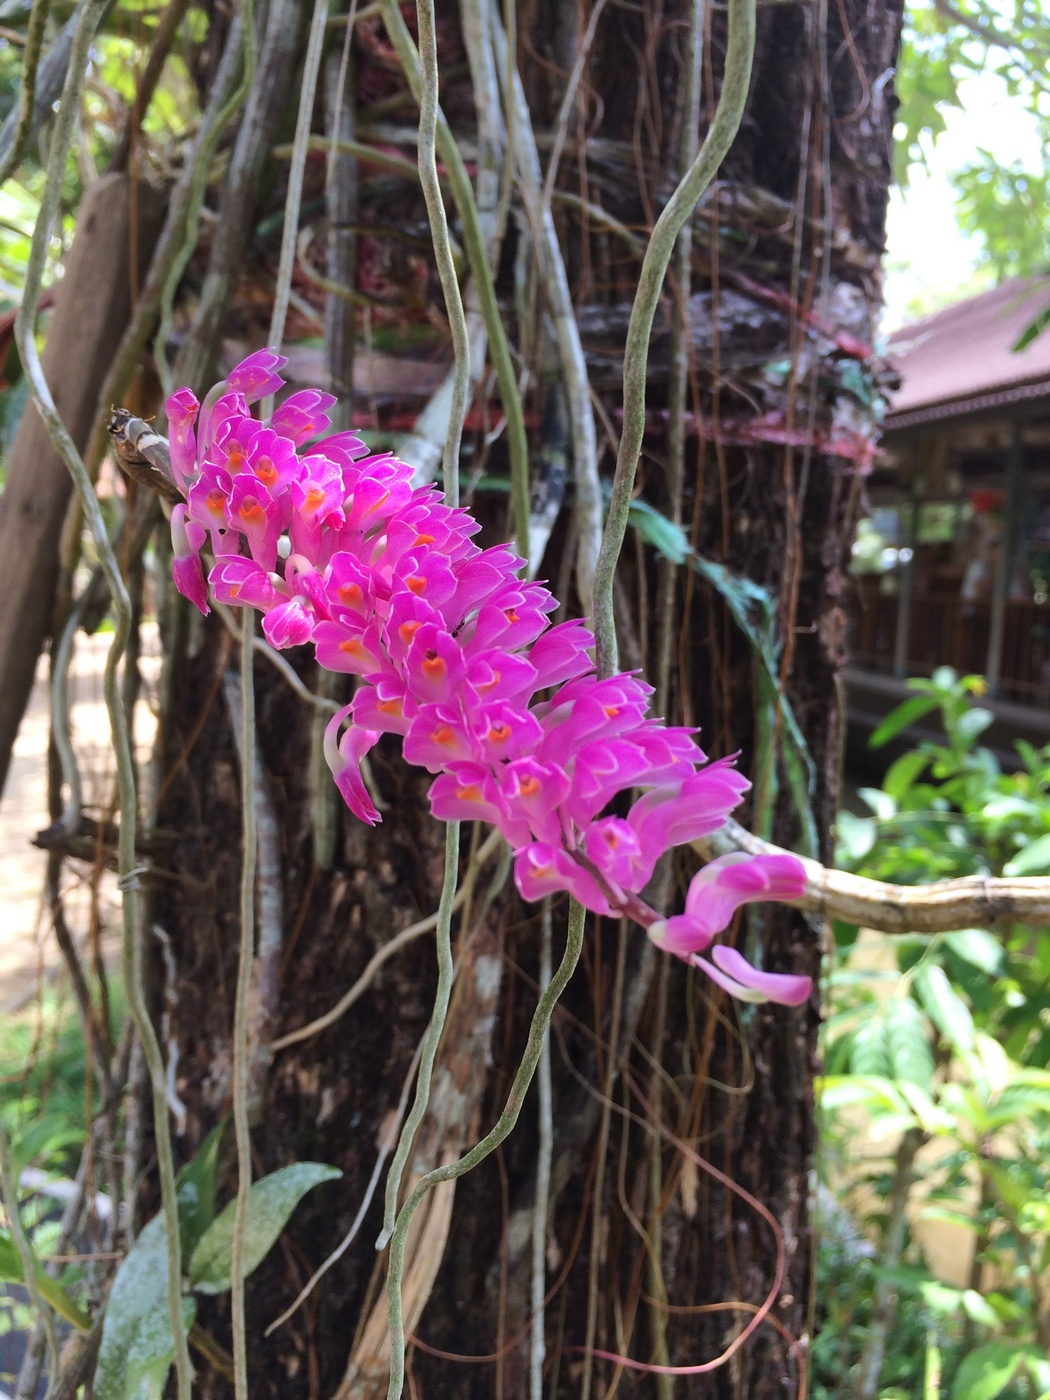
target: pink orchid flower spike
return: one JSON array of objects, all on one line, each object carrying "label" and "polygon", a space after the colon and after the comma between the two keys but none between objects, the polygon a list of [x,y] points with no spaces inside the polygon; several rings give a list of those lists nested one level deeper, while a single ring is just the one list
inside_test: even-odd
[{"label": "pink orchid flower spike", "polygon": [[568,891],[596,915],[632,917],[665,950],[695,965],[738,998],[797,1005],[810,994],[809,978],[756,970],[731,948],[712,944],[740,906],[748,901],[797,898],[804,885],[803,867],[793,856],[724,857],[694,878],[684,912],[662,920],[640,896],[662,854],[719,829],[750,786],[728,757],[710,763],[690,730],[665,726],[647,712],[652,690],[638,675],[596,676],[593,633],[580,620],[549,625],[558,604],[544,585],[520,579],[521,560],[502,544],[483,550],[473,541],[480,527],[467,511],[448,507],[436,487],[414,488],[412,468],[388,453],[372,454],[351,431],[324,437],[334,399],[322,390],[300,389],[282,401],[267,425],[253,417],[250,405],[282,389],[283,356],[268,348],[248,356],[200,404],[187,389],[168,399],[173,468],[187,498],[172,514],[175,586],[204,612],[209,604],[199,554],[207,538],[215,558],[208,583],[219,601],[261,610],[266,639],[279,649],[311,644],[320,667],[360,677],[354,698],[329,723],[323,747],[337,787],[354,816],[372,825],[381,817],[362,777],[362,759],[383,734],[401,737],[405,758],[432,772],[431,810],[441,820],[476,819],[495,825],[514,851],[517,887],[527,900]]}]

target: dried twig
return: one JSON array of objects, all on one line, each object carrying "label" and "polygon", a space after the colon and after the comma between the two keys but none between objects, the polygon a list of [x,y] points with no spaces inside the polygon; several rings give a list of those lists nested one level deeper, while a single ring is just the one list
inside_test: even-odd
[{"label": "dried twig", "polygon": [[[1038,927],[1050,925],[1050,878],[970,876],[918,886],[894,885],[826,867],[816,861],[802,857],[807,877],[806,893],[794,905],[825,919],[833,918],[892,934],[943,932],[973,926],[1020,923]],[[694,845],[707,857],[738,850],[754,854],[783,854],[780,848],[751,834],[731,818],[718,833]]]},{"label": "dried twig", "polygon": [[[448,172],[453,196],[463,229],[464,246],[471,274],[477,286],[492,358],[507,424],[507,434],[517,546],[523,558],[527,551],[528,513],[528,448],[521,400],[514,364],[496,295],[494,281],[477,207],[461,148],[439,109],[437,113],[436,145]],[[397,52],[410,87],[418,101],[421,80],[418,54],[397,4],[390,0],[381,0],[380,6],[388,33]]]},{"label": "dried twig", "polygon": [[573,309],[565,265],[549,206],[543,204],[541,168],[529,108],[518,71],[510,56],[504,30],[496,13],[493,0],[489,0],[491,29],[500,79],[511,86],[503,95],[508,109],[513,109],[518,177],[535,244],[543,293],[553,319],[569,404],[579,530],[577,564],[577,585],[586,614],[592,611],[594,570],[601,536],[602,507],[600,481],[598,477],[596,435],[584,354]]}]

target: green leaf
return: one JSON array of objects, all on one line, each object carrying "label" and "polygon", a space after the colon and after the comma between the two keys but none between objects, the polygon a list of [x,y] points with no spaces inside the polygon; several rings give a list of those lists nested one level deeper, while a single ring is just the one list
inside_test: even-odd
[{"label": "green leaf", "polygon": [[1004,874],[1010,877],[1022,876],[1050,871],[1050,832],[1025,845],[1019,853],[1004,868]]},{"label": "green leaf", "polygon": [[850,950],[856,942],[859,932],[859,925],[848,923],[840,919],[832,919],[831,924],[836,947],[840,951]]},{"label": "green leaf", "polygon": [[189,1258],[215,1217],[215,1203],[218,1157],[225,1119],[204,1140],[192,1161],[182,1168],[177,1179],[179,1226],[183,1257]]},{"label": "green leaf", "polygon": [[887,1038],[885,1022],[881,1013],[877,1012],[859,1026],[854,1034],[850,1059],[850,1068],[853,1074],[893,1078],[893,1070]]},{"label": "green leaf", "polygon": [[887,1005],[884,1013],[886,1042],[889,1054],[892,1076],[899,1081],[907,1081],[929,1091],[933,1081],[934,1067],[927,1022],[920,1009],[910,997],[894,997]]},{"label": "green leaf", "polygon": [[[247,1207],[243,1250],[245,1276],[251,1274],[273,1246],[298,1203],[307,1192],[320,1183],[340,1177],[342,1172],[326,1164],[303,1162],[276,1171],[253,1184]],[[214,1295],[230,1288],[232,1245],[236,1204],[234,1199],[223,1211],[207,1230],[197,1246],[190,1264],[189,1277],[192,1286],[200,1292]]]},{"label": "green leaf", "polygon": [[1012,347],[1012,353],[1019,353],[1024,350],[1038,338],[1050,325],[1050,304],[1041,311],[1025,329]]},{"label": "green leaf", "polygon": [[837,841],[836,864],[850,864],[859,862],[872,851],[877,837],[877,827],[874,818],[860,818],[845,810],[838,812],[836,823],[836,835]]},{"label": "green leaf", "polygon": [[959,735],[968,743],[974,740],[992,724],[995,715],[989,710],[979,707],[973,707],[963,712],[957,720],[954,727]]},{"label": "green leaf", "polygon": [[914,978],[915,987],[924,1008],[932,1021],[952,1048],[962,1056],[968,1055],[974,1048],[974,1026],[970,1011],[952,987],[943,969],[935,964],[925,964],[916,970]]},{"label": "green leaf", "polygon": [[39,1159],[46,1160],[69,1145],[83,1142],[83,1131],[72,1122],[66,1113],[50,1112],[39,1116],[17,1135],[12,1144],[12,1164],[16,1180],[20,1177],[23,1169]]},{"label": "green leaf", "polygon": [[993,1330],[998,1330],[999,1320],[995,1311],[983,1296],[974,1289],[965,1289],[961,1296],[962,1305],[967,1315],[977,1324]]},{"label": "green leaf", "polygon": [[952,1390],[952,1400],[993,1400],[1003,1392],[1016,1373],[1022,1361],[1020,1353],[1011,1345],[1001,1342],[992,1342],[972,1352],[964,1358],[956,1374]]},{"label": "green leaf", "polygon": [[[162,1400],[165,1383],[174,1358],[175,1349],[166,1302],[142,1319],[127,1355],[122,1400]],[[196,1317],[196,1300],[191,1297],[183,1297],[181,1301],[184,1328],[188,1331]]]},{"label": "green leaf", "polygon": [[1003,946],[991,933],[982,929],[962,929],[945,934],[945,944],[955,954],[966,962],[991,976],[997,976],[1002,972],[1004,957]]},{"label": "green leaf", "polygon": [[[42,1298],[61,1317],[83,1332],[89,1332],[91,1325],[90,1318],[34,1256],[34,1271],[36,1286]],[[24,1283],[25,1277],[21,1256],[8,1230],[0,1228],[0,1281],[19,1283]]]},{"label": "green leaf", "polygon": [[630,503],[628,514],[629,523],[636,529],[643,539],[661,554],[676,564],[683,564],[692,552],[688,537],[683,529],[639,497]]},{"label": "green leaf", "polygon": [[918,695],[905,701],[894,709],[878,726],[869,738],[869,747],[878,748],[899,734],[910,725],[938,707],[938,697],[929,695]]},{"label": "green leaf", "polygon": [[858,789],[858,794],[874,813],[877,818],[883,821],[890,821],[897,813],[897,803],[889,792],[874,788],[866,787]]},{"label": "green leaf", "polygon": [[[164,1217],[158,1214],[145,1225],[118,1270],[107,1302],[100,1350],[93,1391],[95,1400],[144,1400],[158,1396],[172,1358],[174,1346],[168,1319],[168,1254]],[[154,1383],[166,1341],[168,1360],[153,1391],[148,1388]],[[133,1382],[132,1355],[137,1358]],[[158,1314],[162,1315],[164,1324],[158,1323]],[[130,1389],[133,1383],[142,1388]]]},{"label": "green leaf", "polygon": [[910,788],[929,762],[930,755],[921,749],[913,749],[903,754],[890,766],[883,781],[883,788],[899,804],[905,792]]}]

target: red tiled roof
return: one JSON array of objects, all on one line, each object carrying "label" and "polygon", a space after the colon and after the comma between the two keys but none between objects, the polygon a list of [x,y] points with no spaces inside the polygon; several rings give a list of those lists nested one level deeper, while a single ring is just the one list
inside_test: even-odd
[{"label": "red tiled roof", "polygon": [[1012,346],[1042,310],[1050,305],[1050,276],[1030,279],[1013,279],[988,292],[975,296],[895,332],[889,339],[888,357],[902,379],[901,388],[893,394],[885,428],[899,429],[1037,398],[1050,398],[1050,327],[1020,353],[1013,353]]}]

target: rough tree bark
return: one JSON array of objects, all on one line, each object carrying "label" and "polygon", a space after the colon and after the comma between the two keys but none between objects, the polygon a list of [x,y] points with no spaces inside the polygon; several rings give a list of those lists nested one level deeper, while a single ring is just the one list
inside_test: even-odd
[{"label": "rough tree bark", "polygon": [[[902,18],[898,0],[838,0],[834,6],[763,6],[749,112],[717,187],[704,199],[694,227],[692,412],[683,513],[700,553],[763,590],[779,636],[783,705],[772,703],[760,659],[713,579],[680,571],[675,707],[716,756],[740,748],[746,772],[798,722],[813,767],[793,786],[789,760],[761,775],[742,819],[781,844],[828,857],[843,728],[836,677],[846,657],[845,567],[873,432],[869,407],[892,124],[891,76]],[[786,1259],[772,1317],[722,1369],[673,1384],[678,1396],[794,1397],[811,1317],[813,1248],[809,1210],[817,1009],[758,1008],[741,1016],[678,965],[664,967],[638,931],[591,927],[583,961],[554,1025],[555,1137],[548,1243],[547,1394],[580,1393],[593,1249],[598,1249],[596,1347],[654,1360],[660,1292],[674,1309],[739,1302],[738,1309],[671,1313],[665,1330],[666,1359],[681,1366],[718,1356],[775,1284],[778,1242],[749,1202],[728,1192],[667,1138],[676,1135],[770,1210]],[[288,1236],[248,1283],[253,1396],[370,1395],[357,1343],[378,1296],[375,1204],[356,1242],[302,1309],[267,1340],[262,1335],[353,1220],[429,1011],[435,967],[426,941],[390,960],[354,1007],[325,1031],[277,1051],[254,1143],[259,1173],[302,1157],[336,1163],[345,1177],[299,1210]],[[333,869],[312,862],[308,708],[261,661],[257,668],[260,753],[278,823],[284,947],[274,1033],[280,1038],[331,1008],[393,933],[436,908],[442,861],[442,832],[428,815],[425,782],[385,742],[374,754],[374,775],[386,804],[383,826],[371,832],[342,812]],[[179,1094],[189,1108],[187,1154],[226,1110],[237,935],[238,761],[221,681],[231,653],[220,626],[189,626],[178,611],[166,620],[171,700],[164,736],[159,826],[180,833],[153,900],[178,962]],[[633,229],[648,227],[671,188],[683,11],[673,4],[609,9],[587,69],[586,107],[561,165],[570,200],[555,203],[594,381],[615,428],[617,355],[637,264],[628,239],[581,198]],[[533,1100],[507,1149],[457,1186],[440,1265],[410,1359],[415,1394],[446,1397],[527,1395],[528,1238],[537,1137]],[[472,1046],[467,1074],[451,1034],[445,1064],[468,1136],[494,1120],[517,1061],[534,998],[539,917],[502,886],[485,908],[486,871],[472,905],[486,952],[503,969],[498,1008],[467,998],[456,1033]],[[522,7],[520,58],[537,132],[550,130],[583,23],[562,0]],[[771,967],[819,974],[822,931],[796,911],[766,910],[737,931]],[[652,653],[655,565],[636,540],[623,559],[625,655]],[[656,333],[642,495],[663,510],[665,332]],[[359,102],[388,101],[396,78],[376,79],[381,43],[369,30],[357,53]],[[712,9],[705,46],[704,110],[711,112],[724,46],[724,11]],[[660,1088],[661,1150],[622,1109],[646,1119],[654,1082]],[[440,6],[448,69],[458,56],[458,13]],[[557,531],[543,571],[557,581],[572,535]],[[202,1306],[201,1324],[227,1342],[225,1303]],[[382,223],[420,219],[420,206],[398,193]],[[597,1360],[591,1394],[612,1395],[616,1368]],[[466,135],[472,107],[452,89],[445,103]],[[512,302],[514,241],[509,241],[498,286]],[[226,1395],[227,1380],[205,1365],[200,1394]],[[619,1377],[645,1394],[672,1393],[657,1377]],[[644,1231],[660,1222],[660,1267],[647,1260]],[[598,1229],[590,1228],[597,1176],[604,1181]],[[673,874],[680,890],[691,872],[686,857]],[[613,1110],[603,1126],[602,1093],[610,1088]],[[446,1151],[438,1133],[421,1152]],[[311,662],[290,654],[311,683]]]}]

